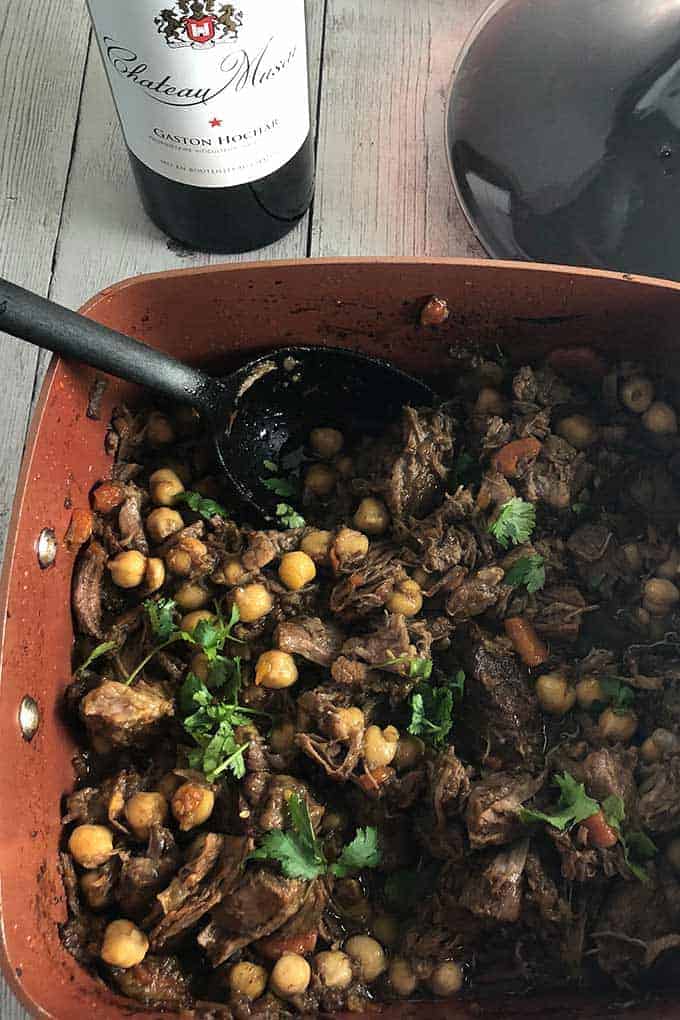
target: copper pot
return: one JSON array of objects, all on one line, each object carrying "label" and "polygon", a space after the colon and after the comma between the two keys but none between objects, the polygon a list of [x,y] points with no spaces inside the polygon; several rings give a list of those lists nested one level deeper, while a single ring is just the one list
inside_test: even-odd
[{"label": "copper pot", "polygon": [[[99,293],[82,310],[93,318],[188,360],[219,369],[275,345],[305,343],[349,346],[391,359],[406,370],[434,379],[442,393],[457,371],[449,348],[471,341],[499,343],[516,359],[530,359],[557,347],[588,344],[613,357],[651,358],[671,373],[679,367],[680,284],[588,270],[485,261],[373,258],[231,265],[176,271],[131,279]],[[1,586],[0,787],[0,842],[1,954],[3,970],[17,996],[35,1016],[64,1020],[90,1015],[102,1019],[161,1016],[123,1000],[77,965],[60,943],[58,925],[66,919],[66,903],[57,865],[61,795],[72,786],[73,741],[60,715],[60,696],[69,680],[72,631],[69,596],[74,553],[63,544],[73,508],[86,507],[92,483],[108,475],[111,465],[103,440],[113,407],[122,400],[135,400],[135,387],[110,379],[97,421],[85,416],[94,371],[53,359],[31,427],[13,512]],[[521,1001],[399,1004],[382,1015],[404,1018],[541,1017],[549,1012],[562,1020],[611,1017],[612,1002],[575,995]],[[419,326],[419,311],[428,296],[436,293],[447,299],[453,312],[445,325],[435,329]],[[23,739],[19,721],[20,705],[27,694],[36,701],[41,723],[33,740]],[[680,1007],[666,1001],[627,1011],[626,1016],[659,1020],[680,1017]],[[49,566],[39,564],[38,541],[45,528],[53,529],[57,544],[56,560]]]}]

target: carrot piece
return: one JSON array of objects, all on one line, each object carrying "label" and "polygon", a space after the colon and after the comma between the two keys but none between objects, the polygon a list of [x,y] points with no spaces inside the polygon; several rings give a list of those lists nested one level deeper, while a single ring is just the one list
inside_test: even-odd
[{"label": "carrot piece", "polygon": [[271,936],[261,939],[254,944],[256,949],[267,959],[276,960],[286,953],[295,953],[303,956],[314,952],[317,941],[317,931],[310,932],[287,936]]},{"label": "carrot piece", "polygon": [[602,811],[598,811],[588,818],[582,821],[581,825],[586,828],[589,834],[591,842],[598,848],[608,848],[614,846],[618,840],[618,836],[616,832],[606,821]]},{"label": "carrot piece", "polygon": [[505,631],[524,664],[530,667],[538,666],[548,658],[548,649],[538,636],[532,624],[526,619],[522,617],[507,618],[504,622]]},{"label": "carrot piece", "polygon": [[68,547],[80,546],[89,540],[92,535],[94,522],[92,512],[85,509],[75,509],[72,514],[70,524],[65,536],[65,541]]},{"label": "carrot piece", "polygon": [[496,452],[492,459],[492,467],[507,478],[516,476],[520,462],[524,462],[535,459],[541,451],[542,445],[538,440],[532,437],[528,437],[512,441]]},{"label": "carrot piece", "polygon": [[93,492],[92,499],[94,509],[98,512],[103,513],[107,513],[117,508],[124,502],[125,494],[123,487],[119,484],[112,482],[105,482]]}]

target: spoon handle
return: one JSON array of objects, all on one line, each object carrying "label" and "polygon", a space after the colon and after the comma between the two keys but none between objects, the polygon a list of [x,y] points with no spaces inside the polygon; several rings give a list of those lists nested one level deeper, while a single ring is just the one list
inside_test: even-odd
[{"label": "spoon handle", "polygon": [[0,278],[0,329],[17,338],[50,350],[68,359],[76,360],[120,378],[145,386],[175,400],[192,405],[212,415],[223,394],[219,381],[141,342],[110,329],[64,307]]}]

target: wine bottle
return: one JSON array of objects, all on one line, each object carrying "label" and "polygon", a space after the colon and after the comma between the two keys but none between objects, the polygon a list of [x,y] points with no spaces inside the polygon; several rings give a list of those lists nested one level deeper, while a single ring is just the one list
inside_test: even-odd
[{"label": "wine bottle", "polygon": [[314,158],[311,132],[304,0],[244,0],[236,4],[212,0],[161,0],[86,0],[144,207],[152,220],[168,235],[191,248],[229,253],[261,248],[288,233],[310,207],[314,185]]}]

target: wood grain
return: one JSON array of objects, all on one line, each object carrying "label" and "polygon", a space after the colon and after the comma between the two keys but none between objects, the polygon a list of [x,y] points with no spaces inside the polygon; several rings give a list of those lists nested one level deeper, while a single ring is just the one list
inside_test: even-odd
[{"label": "wood grain", "polygon": [[[0,275],[47,295],[71,155],[88,38],[88,26],[82,0],[61,0],[46,4],[41,0],[13,0],[0,4],[0,218]],[[0,334],[0,375],[3,398],[0,404],[0,551],[1,555],[29,417],[38,352]]]},{"label": "wood grain", "polygon": [[449,179],[444,140],[445,105],[454,61],[471,26],[488,5],[488,0],[377,0],[364,4],[348,0],[329,0],[320,117],[318,189],[312,228],[311,255],[394,255],[479,256],[482,252],[459,209]]}]

